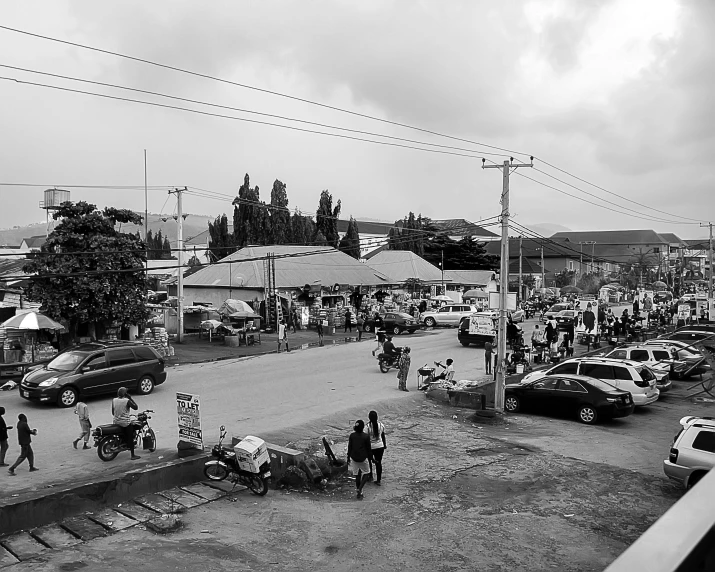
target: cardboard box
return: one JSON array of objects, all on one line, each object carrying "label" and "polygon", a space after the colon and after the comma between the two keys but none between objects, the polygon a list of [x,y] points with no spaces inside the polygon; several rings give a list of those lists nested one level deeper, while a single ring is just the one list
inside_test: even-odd
[{"label": "cardboard box", "polygon": [[265,441],[257,437],[252,436],[248,436],[234,446],[234,450],[240,469],[255,473],[258,473],[261,465],[266,462],[269,462],[269,456]]}]

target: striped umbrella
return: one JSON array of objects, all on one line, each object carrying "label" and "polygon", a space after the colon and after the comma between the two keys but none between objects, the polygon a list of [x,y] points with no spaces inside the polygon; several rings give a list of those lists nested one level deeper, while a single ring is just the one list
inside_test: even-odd
[{"label": "striped umbrella", "polygon": [[13,317],[0,324],[0,327],[7,328],[16,328],[22,330],[35,330],[46,329],[56,331],[66,329],[61,324],[37,312],[27,312],[29,313],[20,314]]}]

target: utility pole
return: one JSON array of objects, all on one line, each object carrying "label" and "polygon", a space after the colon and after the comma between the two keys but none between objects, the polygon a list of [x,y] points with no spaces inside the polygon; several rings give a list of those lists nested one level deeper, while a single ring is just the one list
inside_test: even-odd
[{"label": "utility pole", "polygon": [[441,267],[442,295],[446,295],[444,280],[444,252],[442,248],[441,255]]},{"label": "utility pole", "polygon": [[183,279],[183,223],[184,219],[183,210],[183,198],[182,193],[188,190],[186,186],[182,189],[176,188],[168,193],[177,195],[177,260],[178,277],[177,286],[177,314],[178,330],[177,339],[178,343],[183,343],[184,325],[184,302]]},{"label": "utility pole", "polygon": [[523,298],[522,273],[522,237],[520,234],[519,239],[519,274],[518,285],[519,283],[518,298],[520,302]]},{"label": "utility pole", "polygon": [[482,168],[496,168],[502,170],[503,180],[503,189],[501,199],[502,208],[501,221],[501,251],[499,305],[499,324],[497,348],[497,359],[495,397],[495,411],[502,413],[504,406],[505,378],[506,333],[509,272],[509,239],[508,235],[509,217],[509,179],[511,170],[521,167],[533,167],[533,155],[530,164],[515,164],[512,158],[504,161],[502,165],[485,165],[486,160],[482,158]]},{"label": "utility pole", "polygon": [[705,226],[709,226],[709,270],[708,293],[708,297],[709,299],[713,297],[713,223],[702,224],[701,222],[701,227]]},{"label": "utility pole", "polygon": [[579,240],[580,250],[580,256],[579,273],[579,277],[580,279],[582,275],[583,253],[583,242]]},{"label": "utility pole", "polygon": [[592,248],[591,265],[592,273],[594,273],[594,259],[595,247],[596,241],[591,241]]},{"label": "utility pole", "polygon": [[543,246],[537,248],[535,249],[540,251],[541,275],[541,289],[545,289],[545,279],[544,258],[544,250]]}]

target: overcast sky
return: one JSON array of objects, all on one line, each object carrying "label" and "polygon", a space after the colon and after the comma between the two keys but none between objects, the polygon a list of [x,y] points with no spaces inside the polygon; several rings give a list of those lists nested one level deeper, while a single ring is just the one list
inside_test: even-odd
[{"label": "overcast sky", "polygon": [[[114,51],[522,153],[519,158],[536,155],[535,166],[583,190],[649,216],[685,223],[715,218],[715,119],[715,3],[711,0],[572,0],[498,1],[461,0],[238,2],[49,0],[44,2],[5,2],[0,5],[0,25]],[[276,177],[286,183],[291,206],[314,213],[321,189],[329,189],[344,207],[341,215],[393,220],[413,211],[434,218],[466,218],[474,221],[499,214],[500,171],[481,169],[481,159],[389,147],[0,81],[0,182],[60,185],[144,185],[143,149],[147,149],[149,186],[185,185],[234,196],[247,172],[265,200]],[[0,64],[132,87],[182,97],[437,144],[500,153],[484,146],[443,138],[251,90],[0,29]],[[606,207],[601,209],[518,176],[512,176],[512,213],[521,224],[554,223],[573,229],[650,228],[691,238],[705,235],[698,225],[644,220],[615,212],[617,208],[529,168],[518,172]],[[43,188],[1,186],[0,228],[44,220],[38,205]],[[259,119],[255,116],[1,68],[0,76]],[[144,210],[144,190],[71,189],[72,199]],[[186,196],[185,211],[213,215],[231,211],[230,200]],[[149,191],[149,211],[173,212],[176,201],[161,190]],[[543,161],[624,197],[625,201],[549,167]],[[668,214],[647,210],[631,201],[655,207]],[[484,156],[499,162],[512,153]]]}]

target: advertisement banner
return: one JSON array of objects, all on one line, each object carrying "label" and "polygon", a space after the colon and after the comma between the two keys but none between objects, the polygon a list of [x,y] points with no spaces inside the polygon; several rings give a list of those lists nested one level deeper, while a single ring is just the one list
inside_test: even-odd
[{"label": "advertisement banner", "polygon": [[697,317],[699,321],[708,321],[708,314],[710,306],[711,308],[710,300],[704,299],[706,300],[696,300],[696,307]]},{"label": "advertisement banner", "polygon": [[691,313],[691,306],[688,304],[679,304],[678,307],[677,320],[682,320],[687,322],[689,320]]},{"label": "advertisement banner", "polygon": [[469,323],[469,334],[474,334],[488,336],[496,335],[496,330],[494,324],[494,320],[489,315],[471,315]]},{"label": "advertisement banner", "polygon": [[177,392],[178,435],[180,440],[193,444],[196,448],[203,449],[203,443],[200,414],[200,400],[198,395],[195,395]]},{"label": "advertisement banner", "polygon": [[597,334],[599,330],[598,317],[598,312],[599,300],[581,300],[574,308],[576,312],[575,321],[575,332],[578,333]]},{"label": "advertisement banner", "polygon": [[[489,293],[489,305],[490,309],[499,309],[499,299],[500,293],[491,291]],[[514,311],[516,310],[516,293],[507,293],[507,310]]]}]

